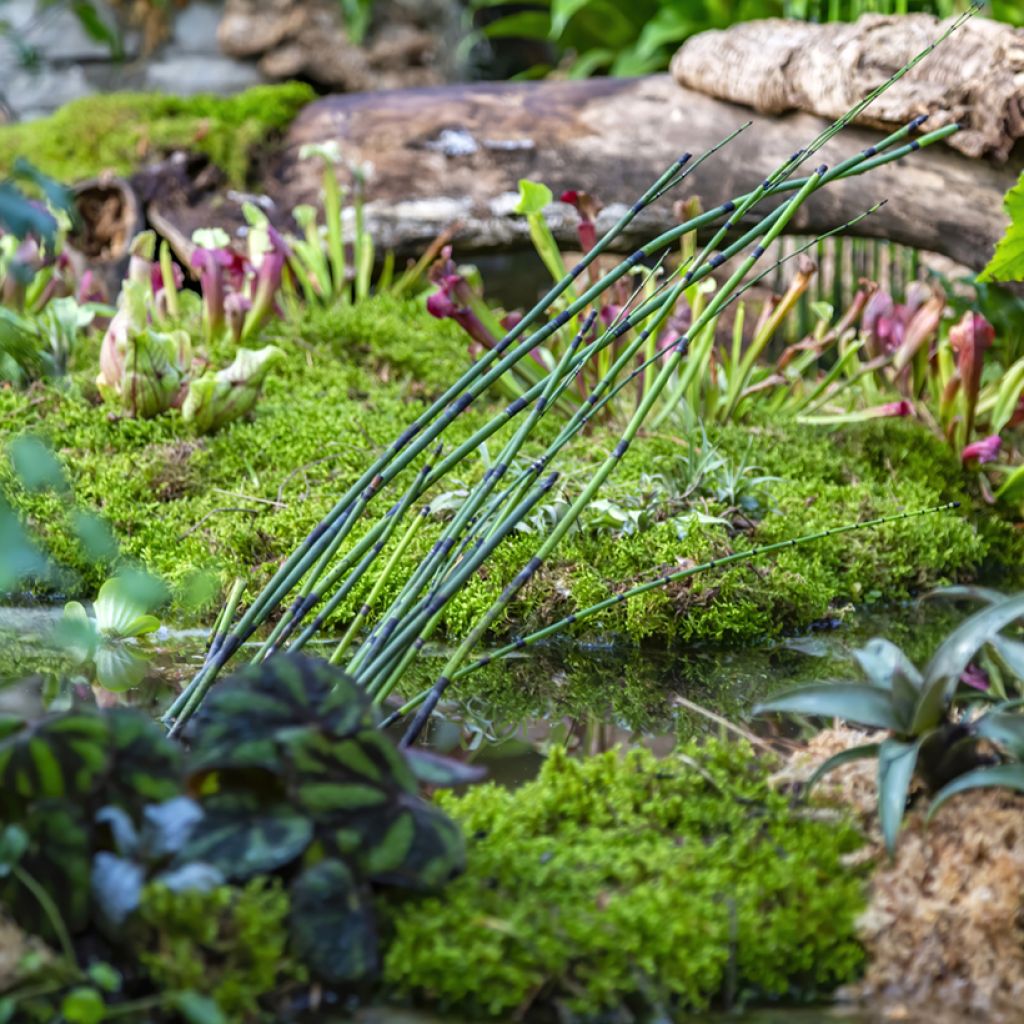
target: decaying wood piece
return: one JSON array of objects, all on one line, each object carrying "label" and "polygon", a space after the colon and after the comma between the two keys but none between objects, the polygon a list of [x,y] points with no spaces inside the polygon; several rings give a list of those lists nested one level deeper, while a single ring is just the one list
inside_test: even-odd
[{"label": "decaying wood piece", "polygon": [[[854,23],[815,24],[775,19],[745,22],[723,30],[702,33],[685,42],[673,59],[671,73],[683,86],[772,115],[800,109],[832,120],[843,114],[937,39],[950,23],[928,14],[895,16],[865,15]],[[930,129],[957,122],[963,129],[949,139],[949,145],[969,156],[1007,160],[1016,140],[1024,136],[1024,29],[974,16],[867,109],[857,123],[888,129],[927,112]]]},{"label": "decaying wood piece", "polygon": [[107,297],[115,297],[128,267],[130,242],[144,226],[143,212],[136,193],[128,180],[107,173],[99,177],[83,180],[74,185],[72,191],[77,218],[76,228],[68,240],[68,250],[96,275]]},{"label": "decaying wood piece", "polygon": [[[416,257],[440,231],[460,223],[454,242],[460,255],[529,246],[525,220],[513,213],[520,177],[545,182],[557,196],[571,187],[593,193],[606,207],[598,228],[608,225],[684,150],[699,154],[749,119],[753,125],[691,176],[679,196],[697,195],[708,208],[758,185],[765,174],[818,134],[826,122],[805,112],[769,117],[679,86],[668,75],[640,79],[484,84],[327,97],[308,106],[289,129],[282,158],[268,189],[280,210],[319,200],[322,169],[319,159],[301,159],[304,144],[336,141],[348,162],[372,164],[367,217],[378,247]],[[975,269],[985,265],[1006,225],[1000,199],[1016,181],[1024,161],[1020,152],[1004,166],[973,160],[938,146],[860,177],[838,182],[812,198],[789,225],[796,234],[829,231],[887,197],[888,205],[858,226],[858,232],[934,251]],[[630,248],[675,223],[670,198],[645,212],[618,244]],[[814,161],[832,164],[878,141],[877,132],[853,127],[829,143]],[[554,234],[567,245],[575,243],[576,212],[556,201],[547,212]]]}]

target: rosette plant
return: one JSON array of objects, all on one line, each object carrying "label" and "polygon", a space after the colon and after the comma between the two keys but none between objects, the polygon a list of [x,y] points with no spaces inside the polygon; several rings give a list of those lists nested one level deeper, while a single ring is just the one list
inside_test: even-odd
[{"label": "rosette plant", "polygon": [[968,671],[984,649],[1014,678],[1024,681],[1024,643],[1002,632],[1024,617],[1024,593],[1007,597],[990,590],[955,588],[947,592],[952,596],[972,596],[984,600],[987,606],[969,617],[946,637],[922,671],[894,644],[884,639],[874,639],[854,655],[867,680],[863,683],[827,682],[794,689],[755,707],[754,714],[785,713],[835,718],[889,733],[885,738],[840,752],[820,765],[809,780],[808,790],[828,772],[858,759],[877,758],[879,821],[887,848],[892,854],[915,776],[931,797],[930,815],[952,795],[977,787],[1004,786],[1024,791],[1024,716],[1014,710],[1022,701],[1001,701],[979,715],[957,698],[962,682],[975,703],[979,697],[977,677]]},{"label": "rosette plant", "polygon": [[112,577],[103,584],[93,605],[93,616],[89,616],[84,606],[78,600],[65,603],[63,620],[60,625],[58,639],[77,665],[89,668],[95,682],[107,690],[122,691],[138,686],[145,677],[150,658],[136,642],[140,638],[156,631],[160,626],[160,619],[151,613],[152,608],[161,600],[163,588],[157,581],[142,575]]}]

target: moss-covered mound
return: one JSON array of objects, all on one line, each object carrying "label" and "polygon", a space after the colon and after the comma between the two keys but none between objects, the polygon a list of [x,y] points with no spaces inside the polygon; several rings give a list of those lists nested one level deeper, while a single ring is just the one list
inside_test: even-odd
[{"label": "moss-covered mound", "polygon": [[[997,545],[1005,553],[1009,531],[971,511],[957,463],[927,432],[906,421],[889,421],[834,431],[780,425],[710,430],[707,441],[664,433],[640,437],[601,498],[628,511],[665,482],[675,498],[653,502],[631,534],[596,515],[589,529],[571,536],[497,627],[501,632],[539,625],[670,569],[837,524],[957,500],[965,500],[965,509],[829,539],[702,575],[613,609],[586,629],[627,632],[634,637],[736,639],[806,625],[846,602],[899,599],[920,588],[970,576]],[[253,594],[365,467],[466,365],[465,340],[453,325],[430,319],[419,302],[381,298],[350,308],[308,312],[302,324],[278,326],[266,338],[287,349],[287,360],[271,377],[253,418],[205,439],[189,436],[176,412],[147,421],[120,419],[94,395],[95,347],[80,350],[71,380],[35,386],[27,392],[0,391],[0,442],[27,428],[49,439],[67,467],[79,503],[106,516],[124,550],[175,584],[198,568],[213,568],[225,583],[236,575],[251,581]],[[542,517],[500,547],[490,565],[467,585],[445,612],[444,628],[462,633],[533,553],[550,521]],[[13,502],[32,519],[57,561],[80,570],[85,597],[101,582],[106,568],[89,565],[67,524],[68,509],[57,497],[14,491]],[[575,445],[575,455],[563,463],[563,497],[572,497],[618,436],[612,429],[599,428]],[[452,444],[484,424],[503,406],[482,400],[458,418],[449,433]],[[686,467],[710,445],[722,465],[696,481]],[[441,526],[440,514],[420,530],[408,558],[424,555]],[[357,610],[372,579],[339,608],[342,618]],[[462,484],[484,472],[484,457],[466,464]],[[549,440],[558,424],[544,424],[536,444]],[[10,469],[0,466],[0,485],[11,486]],[[397,573],[381,595],[386,600],[401,577]],[[225,351],[213,354],[220,366],[231,360]],[[501,433],[488,443],[491,454],[499,449]],[[726,521],[696,517],[694,509]],[[753,486],[754,475],[774,477]],[[692,483],[685,502],[675,500]]]},{"label": "moss-covered mound", "polygon": [[9,172],[17,156],[24,157],[43,172],[60,181],[70,182],[109,170],[126,176],[141,164],[181,147],[204,154],[225,171],[235,186],[245,185],[253,151],[287,126],[302,107],[316,97],[311,87],[298,82],[274,86],[259,86],[230,97],[199,95],[185,98],[158,94],[117,93],[74,100],[45,119],[0,127],[0,175]]},{"label": "moss-covered mound", "polygon": [[541,1002],[585,1015],[624,1005],[664,1012],[753,997],[808,997],[854,977],[863,958],[854,936],[854,920],[863,904],[862,879],[843,866],[843,856],[861,843],[855,829],[840,821],[822,822],[792,808],[767,783],[768,766],[752,758],[748,747],[717,742],[659,761],[646,751],[613,752],[578,762],[554,752],[537,780],[512,792],[487,784],[459,797],[441,796],[442,806],[462,824],[469,842],[468,869],[438,897],[392,909],[394,933],[385,961],[386,987],[448,1010],[497,1016]]}]

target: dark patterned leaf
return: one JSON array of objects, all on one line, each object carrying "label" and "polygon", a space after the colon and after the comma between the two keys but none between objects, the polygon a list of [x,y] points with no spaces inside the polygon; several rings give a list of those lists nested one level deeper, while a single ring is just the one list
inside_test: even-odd
[{"label": "dark patterned leaf", "polygon": [[[418,891],[438,889],[465,868],[465,844],[460,828],[436,806],[417,798],[405,798],[404,807],[389,828],[372,840],[369,836],[358,854],[360,866],[373,881]],[[403,818],[411,823],[412,839],[407,841],[407,825],[399,825]],[[406,853],[399,860],[396,855],[403,847]]]},{"label": "dark patterned leaf", "polygon": [[347,866],[339,860],[325,860],[303,871],[290,888],[291,908],[289,923],[294,950],[299,960],[307,965],[321,979],[333,985],[366,980],[376,975],[379,969],[379,954],[377,934],[371,902],[367,894],[359,887]]},{"label": "dark patterned leaf", "polygon": [[[73,933],[83,929],[89,920],[90,854],[87,821],[82,809],[67,801],[46,800],[37,802],[21,822],[30,842],[18,866],[45,888],[56,904],[68,929]],[[0,881],[0,903],[22,927],[52,942],[56,940],[48,918],[34,895],[12,874]]]},{"label": "dark patterned leaf", "polygon": [[23,828],[14,824],[8,824],[0,832],[0,878],[6,877],[28,849],[29,843],[29,837]]},{"label": "dark patterned leaf", "polygon": [[264,804],[249,795],[224,793],[202,802],[204,816],[175,860],[175,866],[202,861],[221,871],[228,880],[243,881],[256,875],[273,871],[293,861],[305,851],[313,836],[312,822],[295,809],[286,803]]},{"label": "dark patterned leaf", "polygon": [[405,750],[405,758],[414,775],[421,783],[437,787],[448,787],[468,784],[480,781],[486,774],[486,770],[479,766],[469,764],[418,749]]},{"label": "dark patterned leaf", "polygon": [[337,669],[320,660],[280,654],[268,662],[247,667],[217,685],[194,718],[186,734],[192,746],[192,768],[196,772],[228,767],[277,767],[277,743],[286,743],[307,728],[345,738],[376,723],[371,703],[363,690]]},{"label": "dark patterned leaf", "polygon": [[380,807],[388,803],[389,795],[385,790],[359,783],[316,782],[299,785],[296,789],[296,798],[302,808],[316,820],[330,819],[345,815],[355,814],[368,809]]},{"label": "dark patterned leaf", "polygon": [[106,794],[107,801],[129,809],[139,815],[145,805],[167,801],[180,794],[183,782],[183,757],[181,748],[167,737],[161,728],[144,714],[129,708],[117,708],[106,713],[111,728],[111,742],[115,756],[115,763]]},{"label": "dark patterned leaf", "polygon": [[109,730],[107,722],[97,713],[75,712],[43,719],[34,726],[14,733],[0,743],[0,799],[9,811],[34,800],[65,797],[77,798],[89,795],[110,767]]},{"label": "dark patterned leaf", "polygon": [[188,797],[178,796],[161,803],[147,806],[143,813],[144,821],[140,839],[143,856],[155,860],[176,854],[183,848],[204,815],[200,804]]},{"label": "dark patterned leaf", "polygon": [[145,879],[145,869],[139,863],[101,851],[94,857],[91,874],[91,891],[97,909],[106,927],[117,930],[138,907]]}]

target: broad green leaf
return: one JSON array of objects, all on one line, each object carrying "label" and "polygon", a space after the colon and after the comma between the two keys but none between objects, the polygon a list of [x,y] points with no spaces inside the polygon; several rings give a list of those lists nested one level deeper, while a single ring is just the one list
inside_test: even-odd
[{"label": "broad green leaf", "polygon": [[247,794],[222,793],[202,802],[204,816],[195,826],[187,842],[173,863],[178,866],[199,860],[219,870],[231,881],[244,881],[257,875],[271,872],[296,860],[308,848],[313,836],[312,821],[287,803],[262,805],[259,800]]},{"label": "broad green leaf", "polygon": [[700,23],[694,20],[685,5],[662,5],[655,16],[646,23],[637,42],[637,51],[641,56],[648,57],[655,55],[666,44],[679,44],[695,31],[699,31],[701,27]]},{"label": "broad green leaf", "polygon": [[1010,224],[1004,236],[997,244],[992,259],[979,276],[980,281],[1024,281],[1024,172],[1020,179],[1004,198],[1004,207],[1010,219]]},{"label": "broad green leaf", "polygon": [[934,654],[925,671],[925,678],[915,713],[911,731],[914,735],[934,727],[941,720],[956,689],[960,676],[979,649],[1007,625],[1024,615],[1024,595],[1017,595],[982,609],[963,622],[946,638]]},{"label": "broad green leaf", "polygon": [[1024,499],[1024,464],[1015,468],[1009,473],[995,492],[996,500],[1011,502],[1017,502]]},{"label": "broad green leaf", "polygon": [[489,24],[483,29],[483,34],[489,38],[497,39],[504,38],[544,38],[548,31],[550,20],[546,13],[524,11],[500,18]]},{"label": "broad green leaf", "polygon": [[545,207],[553,202],[553,195],[550,189],[544,184],[524,179],[520,179],[519,184],[520,199],[515,208],[515,212],[525,215],[536,215],[541,213]]},{"label": "broad green leaf", "polygon": [[98,628],[105,635],[114,639],[132,638],[159,628],[160,622],[155,616],[147,614],[156,602],[151,599],[164,589],[154,590],[150,584],[134,575],[113,577],[104,582],[94,603],[94,609]]},{"label": "broad green leaf", "polygon": [[1024,764],[1016,763],[979,768],[968,772],[949,783],[933,797],[926,817],[930,820],[942,805],[953,796],[977,788],[1002,787],[1024,792]]},{"label": "broad green leaf", "polygon": [[228,1020],[217,1004],[211,999],[192,991],[184,991],[170,994],[166,997],[168,1001],[178,1012],[187,1024],[229,1024]]},{"label": "broad green leaf", "polygon": [[93,655],[93,661],[95,668],[95,682],[105,689],[115,693],[125,692],[140,686],[145,679],[149,669],[150,659],[118,640],[107,639],[100,642]]},{"label": "broad green leaf", "polygon": [[1021,393],[1024,388],[1024,357],[1020,357],[1001,374],[996,402],[991,414],[990,434],[999,434],[1012,418],[1021,398]]},{"label": "broad green leaf", "polygon": [[120,35],[117,30],[106,22],[91,0],[73,0],[71,7],[83,28],[91,38],[107,46],[113,59],[120,61],[123,57],[123,48]]},{"label": "broad green leaf", "polygon": [[829,758],[818,767],[807,781],[805,789],[807,793],[828,773],[841,766],[854,761],[876,757],[879,752],[880,745],[875,743],[858,746],[841,751]]},{"label": "broad green leaf", "polygon": [[299,960],[310,968],[323,981],[337,985],[370,979],[378,973],[380,962],[377,932],[370,895],[360,888],[348,867],[339,860],[328,859],[308,868],[293,881],[290,891],[291,911],[289,921],[293,949]]},{"label": "broad green leaf", "polygon": [[587,6],[593,0],[551,0],[551,24],[549,38],[556,41],[563,33],[572,17],[579,11]]},{"label": "broad green leaf", "polygon": [[880,744],[878,755],[878,791],[880,824],[887,851],[890,855],[894,853],[899,830],[905,811],[911,781],[913,776],[921,740],[907,742],[889,739]]},{"label": "broad green leaf", "polygon": [[795,713],[838,718],[870,727],[900,731],[902,723],[894,707],[890,694],[875,686],[847,683],[826,683],[799,688],[780,695],[754,708],[752,714],[759,715],[769,713]]},{"label": "broad green leaf", "polygon": [[63,999],[61,1003],[61,1017],[68,1024],[99,1024],[106,1016],[106,1004],[100,992],[96,988],[81,986],[70,991]]}]

